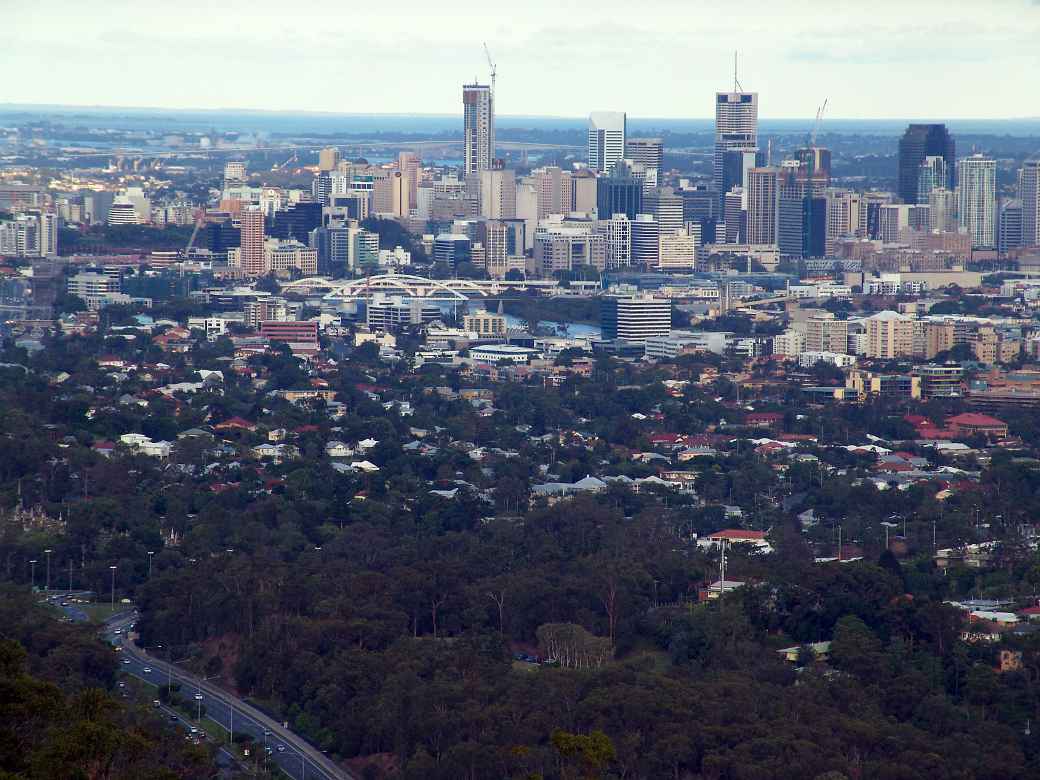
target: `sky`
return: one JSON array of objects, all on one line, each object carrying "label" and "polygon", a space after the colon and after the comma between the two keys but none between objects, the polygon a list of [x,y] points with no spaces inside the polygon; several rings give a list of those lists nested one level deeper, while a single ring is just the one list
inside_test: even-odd
[{"label": "sky", "polygon": [[498,66],[497,114],[578,117],[595,110],[625,110],[631,117],[707,118],[713,115],[713,92],[733,86],[733,51],[739,50],[739,77],[744,89],[759,92],[761,118],[811,118],[825,98],[831,118],[988,119],[1040,117],[1040,0],[639,0],[571,0],[334,2],[330,0],[177,0],[0,0],[5,42],[1,58],[6,76],[0,102],[105,106],[424,114],[461,113],[461,83],[489,79],[483,44],[485,40]]}]

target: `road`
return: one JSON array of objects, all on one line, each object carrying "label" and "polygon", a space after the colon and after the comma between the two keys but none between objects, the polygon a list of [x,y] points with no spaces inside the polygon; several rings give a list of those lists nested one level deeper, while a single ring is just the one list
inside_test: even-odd
[{"label": "road", "polygon": [[[234,734],[250,734],[262,752],[259,759],[273,762],[286,774],[296,780],[356,780],[351,774],[335,764],[319,750],[291,731],[247,703],[166,661],[149,654],[132,640],[131,626],[138,617],[133,610],[112,616],[104,625],[102,633],[105,640],[119,650],[121,672],[156,686],[166,685],[171,681],[180,685],[180,695],[194,703],[201,702],[206,716]],[[55,595],[48,598],[74,621],[81,622],[88,617],[63,595]],[[169,709],[168,714],[176,714],[190,728],[191,724]],[[226,757],[235,760],[225,749]],[[267,747],[271,752],[265,755]]]}]

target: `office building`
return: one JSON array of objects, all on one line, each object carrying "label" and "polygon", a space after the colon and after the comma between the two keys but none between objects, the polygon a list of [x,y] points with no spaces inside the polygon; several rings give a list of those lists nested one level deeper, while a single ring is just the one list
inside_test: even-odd
[{"label": "office building", "polygon": [[764,156],[757,151],[729,150],[722,153],[722,174],[721,185],[724,194],[732,191],[736,188],[741,188],[746,192],[748,172],[753,168],[764,165]]},{"label": "office building", "polygon": [[699,223],[708,220],[720,220],[722,216],[719,194],[713,187],[696,186],[678,191],[683,200],[683,217],[684,223],[695,222]]},{"label": "office building", "polygon": [[597,224],[597,229],[605,238],[605,270],[613,270],[627,268],[632,264],[632,221],[624,214],[615,214],[608,220],[600,220]]},{"label": "office building", "polygon": [[240,216],[240,249],[238,261],[242,271],[246,276],[262,276],[265,272],[264,214],[257,205],[243,211]]},{"label": "office building", "polygon": [[683,230],[685,225],[684,216],[684,206],[682,197],[670,187],[652,187],[645,190],[643,198],[643,209],[645,213],[653,214],[659,224],[662,234],[675,232]]},{"label": "office building", "polygon": [[494,99],[490,86],[477,84],[463,86],[464,132],[464,176],[478,175],[482,171],[492,169],[495,151],[495,132]]},{"label": "office building", "polygon": [[635,219],[636,215],[644,211],[643,198],[643,187],[639,181],[631,177],[619,178],[608,176],[597,178],[597,215],[603,219],[615,214],[625,214],[630,220]]},{"label": "office building", "polygon": [[861,220],[862,208],[860,193],[844,190],[828,190],[827,195],[826,214],[827,224],[826,251],[828,255],[834,254],[839,239],[862,237],[865,233]]},{"label": "office building", "polygon": [[973,249],[996,249],[996,162],[979,154],[960,160],[957,164],[958,192],[958,216],[959,224],[971,237]]},{"label": "office building", "polygon": [[320,172],[331,172],[336,170],[340,162],[340,153],[338,149],[333,147],[327,147],[319,150],[319,155],[318,168]]},{"label": "office building", "polygon": [[724,156],[727,151],[737,151],[754,152],[758,147],[757,127],[758,123],[758,93],[736,92],[720,92],[716,94],[715,113],[715,138],[713,164],[713,181],[720,197],[724,197],[727,190],[723,185],[723,166]]},{"label": "office building", "polygon": [[744,188],[736,188],[725,194],[723,206],[724,230],[725,243],[730,244],[746,243],[747,233],[747,212],[744,206]]},{"label": "office building", "polygon": [[941,156],[928,155],[921,164],[919,172],[916,203],[928,205],[932,191],[940,188],[946,189],[949,178],[945,159]]},{"label": "office building", "polygon": [[659,240],[661,233],[660,225],[652,214],[638,214],[631,223],[632,249],[631,259],[633,265],[643,267],[655,266],[659,258]]},{"label": "office building", "polygon": [[403,213],[407,214],[418,208],[418,186],[421,176],[422,163],[421,159],[417,154],[409,152],[400,152],[398,156],[397,168],[401,173],[406,184],[407,192],[407,206]]},{"label": "office building", "polygon": [[928,204],[930,211],[930,220],[929,227],[932,232],[943,233],[950,233],[958,231],[957,214],[957,192],[943,187],[937,187],[930,190]]},{"label": "office building", "polygon": [[759,245],[772,245],[777,243],[779,170],[773,167],[751,169],[748,173],[747,224],[747,243]]},{"label": "office building", "polygon": [[602,336],[604,340],[621,340],[643,342],[650,338],[670,335],[672,302],[668,299],[645,294],[628,297],[604,297],[601,304],[601,316]]},{"label": "office building", "polygon": [[997,249],[1000,254],[1005,255],[1011,250],[1018,249],[1024,245],[1023,219],[1024,215],[1022,200],[1012,199],[1003,201],[999,204],[998,225],[998,234]]},{"label": "office building", "polygon": [[1020,195],[1022,211],[1022,233],[1021,246],[1034,247],[1040,246],[1040,160],[1032,160],[1025,163],[1020,174]]},{"label": "office building", "polygon": [[462,263],[471,263],[472,249],[472,243],[470,238],[466,235],[458,233],[442,233],[435,237],[433,247],[433,261],[437,264],[443,264],[453,269],[458,267]]},{"label": "office building", "polygon": [[659,239],[657,267],[661,270],[691,271],[696,270],[700,245],[700,225],[691,225],[688,229],[660,234]]},{"label": "office building", "polygon": [[955,153],[955,142],[944,124],[911,124],[900,139],[898,157],[898,194],[904,203],[911,204],[919,203],[918,190],[922,165],[928,157],[939,157],[943,159],[946,175],[945,188],[953,190],[955,185],[954,168],[956,160]]},{"label": "office building", "polygon": [[574,213],[589,214],[595,212],[597,204],[597,176],[592,172],[586,169],[576,171],[569,174],[571,191],[570,206],[570,212]]},{"label": "office building", "polygon": [[323,207],[322,203],[315,201],[299,201],[288,208],[276,211],[267,225],[267,232],[269,236],[280,239],[306,241],[313,230],[322,225]]},{"label": "office building", "polygon": [[827,200],[822,197],[788,197],[781,194],[778,209],[778,229],[777,240],[781,255],[793,258],[816,258],[825,256],[827,247]]},{"label": "office building", "polygon": [[245,182],[247,179],[245,162],[241,161],[226,161],[224,168],[224,177],[225,187],[235,184]]},{"label": "office building", "polygon": [[590,113],[588,125],[588,160],[589,168],[597,173],[612,174],[617,163],[625,157],[626,143],[626,114],[622,112],[613,112],[602,111]]},{"label": "office building", "polygon": [[480,194],[481,202],[480,215],[489,219],[512,219],[516,217],[516,187],[515,172],[511,170],[496,169],[481,171],[480,175],[481,179]]},{"label": "office building", "polygon": [[528,271],[542,278],[552,278],[554,274],[560,271],[569,271],[582,266],[588,266],[603,270],[606,260],[606,240],[603,234],[592,229],[592,222],[588,226],[559,222],[548,222],[539,226],[534,237],[534,256]]},{"label": "office building", "polygon": [[648,172],[653,172],[653,185],[658,184],[663,161],[663,142],[661,138],[626,138],[624,158],[645,166]]},{"label": "office building", "polygon": [[312,276],[317,274],[318,262],[318,250],[295,240],[284,241],[277,239],[267,239],[264,245],[264,270],[266,274],[272,272],[280,276],[285,276],[296,270],[302,276]]},{"label": "office building", "polygon": [[506,224],[497,220],[486,220],[479,223],[477,231],[478,240],[484,250],[484,267],[491,278],[500,279],[505,277],[506,273],[510,270],[508,244],[508,232]]}]

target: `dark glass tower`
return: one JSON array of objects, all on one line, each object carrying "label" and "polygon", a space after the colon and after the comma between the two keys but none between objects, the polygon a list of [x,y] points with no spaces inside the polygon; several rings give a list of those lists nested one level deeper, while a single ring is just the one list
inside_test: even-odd
[{"label": "dark glass tower", "polygon": [[643,210],[643,191],[642,184],[634,178],[601,177],[597,181],[597,212],[600,220],[608,220],[615,214],[623,213],[631,220]]},{"label": "dark glass tower", "polygon": [[955,142],[944,124],[910,124],[899,143],[898,182],[898,194],[903,202],[913,204],[918,202],[918,185],[921,164],[927,156],[942,156],[946,164],[947,176],[946,188],[952,190],[955,186],[955,171],[956,167]]}]

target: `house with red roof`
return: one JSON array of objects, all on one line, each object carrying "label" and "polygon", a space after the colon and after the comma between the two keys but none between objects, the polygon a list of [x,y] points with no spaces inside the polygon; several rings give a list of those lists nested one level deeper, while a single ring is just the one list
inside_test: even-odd
[{"label": "house with red roof", "polygon": [[215,430],[238,430],[255,431],[257,426],[253,423],[240,417],[233,417],[213,426]]},{"label": "house with red roof", "polygon": [[748,426],[774,428],[782,425],[784,414],[776,412],[758,412],[745,415],[744,424]]},{"label": "house with red roof", "polygon": [[957,434],[963,436],[972,436],[976,435],[994,438],[1005,438],[1008,434],[1008,427],[1006,423],[996,418],[977,413],[963,413],[947,419],[947,426]]}]

